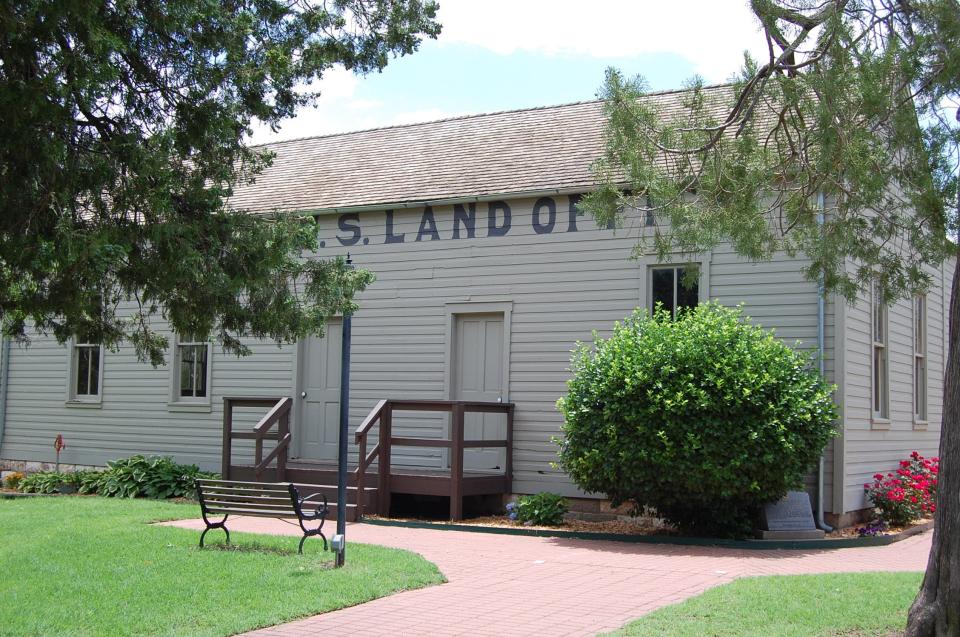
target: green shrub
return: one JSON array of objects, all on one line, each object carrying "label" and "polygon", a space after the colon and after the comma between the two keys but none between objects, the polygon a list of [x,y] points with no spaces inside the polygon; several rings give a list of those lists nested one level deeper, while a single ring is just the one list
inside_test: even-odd
[{"label": "green shrub", "polygon": [[512,502],[507,505],[508,517],[513,520],[540,526],[554,526],[562,524],[564,515],[568,510],[568,506],[564,497],[558,494],[547,492],[541,492],[533,495],[527,495],[519,497],[516,502]]},{"label": "green shrub", "polygon": [[685,533],[736,536],[750,532],[762,504],[780,499],[789,489],[799,487],[832,435],[836,410],[831,397],[832,389],[813,368],[810,357],[792,350],[766,331],[743,320],[742,311],[706,303],[673,319],[661,310],[652,317],[639,311],[615,326],[610,339],[595,338],[594,348],[579,343],[573,354],[568,395],[557,403],[565,418],[559,464],[586,492],[605,493],[615,506],[631,501],[638,511],[648,505]]},{"label": "green shrub", "polygon": [[16,490],[18,486],[25,476],[25,474],[18,471],[14,471],[6,476],[4,479],[4,484],[7,488]]},{"label": "green shrub", "polygon": [[101,474],[97,483],[97,492],[101,495],[112,497],[145,497],[159,499],[175,497],[192,497],[194,493],[194,482],[199,477],[215,477],[215,474],[200,471],[196,465],[186,465],[176,464],[169,456],[150,456],[135,455],[129,458],[107,463],[109,468]]},{"label": "green shrub", "polygon": [[50,494],[58,492],[60,485],[64,483],[67,479],[67,474],[61,472],[51,471],[45,471],[28,474],[20,481],[18,489],[24,493],[29,493]]}]

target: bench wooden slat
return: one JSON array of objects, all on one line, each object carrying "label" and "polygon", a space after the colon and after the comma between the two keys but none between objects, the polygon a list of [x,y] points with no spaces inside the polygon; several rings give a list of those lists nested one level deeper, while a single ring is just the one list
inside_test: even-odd
[{"label": "bench wooden slat", "polygon": [[281,498],[290,499],[290,493],[287,489],[277,490],[263,491],[256,489],[212,489],[208,487],[200,487],[200,491],[203,495],[220,496],[226,498],[233,496],[241,497],[246,496],[258,495],[270,498]]},{"label": "bench wooden slat", "polygon": [[289,496],[285,498],[277,497],[264,497],[252,495],[239,496],[204,493],[204,501],[206,505],[231,504],[282,505],[291,506],[291,500]]},{"label": "bench wooden slat", "polygon": [[220,480],[218,479],[199,479],[198,482],[204,486],[220,486],[225,487],[236,486],[254,488],[261,490],[266,489],[281,489],[286,490],[288,483],[269,483],[250,481]]},{"label": "bench wooden slat", "polygon": [[243,495],[256,494],[260,494],[267,495],[271,497],[285,497],[289,499],[289,491],[287,488],[277,489],[265,489],[239,488],[217,487],[210,487],[201,485],[201,492],[205,494]]},{"label": "bench wooden slat", "polygon": [[249,508],[237,506],[228,506],[213,505],[206,507],[207,513],[237,515],[259,517],[287,517],[296,518],[297,514],[291,505],[285,508],[267,508],[261,507]]}]

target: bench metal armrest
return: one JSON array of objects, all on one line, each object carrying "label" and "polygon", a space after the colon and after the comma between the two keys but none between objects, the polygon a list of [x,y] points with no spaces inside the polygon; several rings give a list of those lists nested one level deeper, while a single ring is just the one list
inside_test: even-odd
[{"label": "bench metal armrest", "polygon": [[[327,499],[325,495],[321,493],[316,493],[300,499],[301,510],[304,504],[317,504],[316,509],[314,513],[308,514],[304,513],[305,519],[316,519],[322,516],[326,516],[329,511]],[[322,498],[322,502],[313,502],[312,500],[318,497]]]}]

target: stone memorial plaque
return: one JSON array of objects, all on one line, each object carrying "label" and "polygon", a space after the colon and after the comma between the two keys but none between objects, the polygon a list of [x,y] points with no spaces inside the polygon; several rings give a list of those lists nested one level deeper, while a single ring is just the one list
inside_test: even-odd
[{"label": "stone memorial plaque", "polygon": [[806,535],[804,532],[816,531],[821,537],[823,532],[816,529],[809,494],[803,491],[792,491],[779,501],[766,505],[763,510],[763,521],[765,530],[773,532],[799,532]]}]

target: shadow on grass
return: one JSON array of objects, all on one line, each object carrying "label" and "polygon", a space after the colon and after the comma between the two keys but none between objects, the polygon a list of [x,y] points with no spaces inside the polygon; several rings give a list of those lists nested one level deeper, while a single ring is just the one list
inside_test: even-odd
[{"label": "shadow on grass", "polygon": [[304,551],[302,555],[298,553],[296,549],[265,544],[255,541],[245,541],[240,544],[220,542],[216,543],[207,543],[203,549],[198,547],[198,550],[215,550],[224,552],[247,553],[265,553],[277,555],[308,558],[315,557],[321,557],[327,554],[324,551],[314,552],[309,551],[309,544],[305,544]]}]

